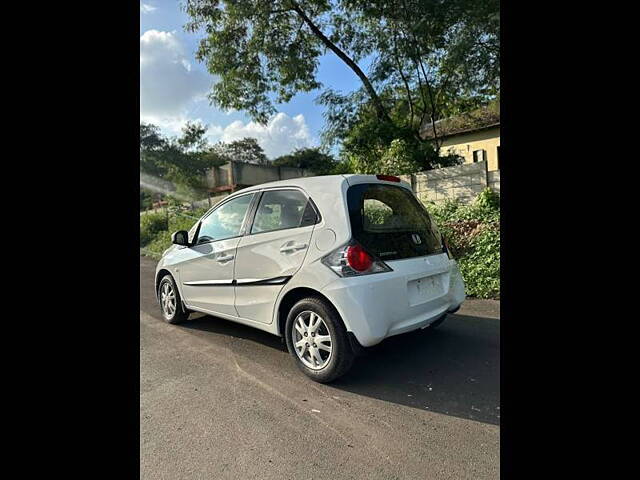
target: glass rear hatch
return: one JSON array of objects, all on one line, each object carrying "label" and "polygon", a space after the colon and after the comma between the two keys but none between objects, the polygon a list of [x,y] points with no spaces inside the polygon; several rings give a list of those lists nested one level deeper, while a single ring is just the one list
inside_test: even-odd
[{"label": "glass rear hatch", "polygon": [[347,191],[347,200],[353,238],[370,252],[384,261],[397,260],[443,253],[442,236],[425,208],[410,191],[400,186],[373,183],[351,185]]}]

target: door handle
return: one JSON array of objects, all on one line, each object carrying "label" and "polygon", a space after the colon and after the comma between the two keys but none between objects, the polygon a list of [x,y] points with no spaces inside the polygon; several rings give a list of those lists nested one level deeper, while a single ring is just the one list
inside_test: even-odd
[{"label": "door handle", "polygon": [[234,255],[228,254],[230,255],[226,255],[222,256],[216,258],[216,261],[220,263],[225,263],[223,262],[229,261],[234,259]]},{"label": "door handle", "polygon": [[280,252],[284,254],[285,253],[293,252],[307,248],[307,244],[294,244],[290,245],[286,244],[280,248]]}]

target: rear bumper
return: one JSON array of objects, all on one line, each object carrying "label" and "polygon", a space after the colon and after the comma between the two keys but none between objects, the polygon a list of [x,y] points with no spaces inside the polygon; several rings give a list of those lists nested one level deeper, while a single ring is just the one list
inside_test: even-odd
[{"label": "rear bumper", "polygon": [[[361,356],[366,354],[367,348],[361,345],[351,330],[347,332],[349,342],[352,350],[357,356]],[[452,314],[459,310],[460,305],[452,310],[444,313],[427,323],[427,327],[431,323],[433,323],[450,314]],[[424,326],[420,328],[425,328]]]},{"label": "rear bumper", "polygon": [[423,328],[449,313],[457,310],[465,299],[464,286],[463,281],[455,261],[451,261],[440,259],[440,267],[444,268],[442,275],[443,289],[438,295],[424,302],[411,304],[407,291],[407,284],[416,276],[416,272],[400,266],[392,272],[349,278],[341,278],[332,282],[322,289],[322,293],[331,301],[340,314],[349,332],[353,333],[359,344],[365,347],[373,346],[388,337]]},{"label": "rear bumper", "polygon": [[452,314],[458,311],[459,310],[461,305],[456,306],[458,307],[453,308],[453,309],[448,311],[447,313]]}]

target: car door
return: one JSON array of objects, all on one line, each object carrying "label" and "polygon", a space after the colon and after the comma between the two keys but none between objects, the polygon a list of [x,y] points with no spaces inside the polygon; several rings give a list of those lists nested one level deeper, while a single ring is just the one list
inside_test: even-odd
[{"label": "car door", "polygon": [[195,235],[194,244],[182,253],[183,260],[179,267],[179,275],[184,299],[187,305],[215,313],[238,316],[234,304],[234,290],[233,285],[236,250],[242,234],[244,225],[254,194],[250,193],[223,202],[202,219]]},{"label": "car door", "polygon": [[300,268],[305,257],[318,216],[313,204],[300,189],[273,189],[262,191],[250,228],[239,241],[235,269],[235,304],[238,315],[244,318],[265,323],[271,323],[274,305],[278,294],[290,277]]}]

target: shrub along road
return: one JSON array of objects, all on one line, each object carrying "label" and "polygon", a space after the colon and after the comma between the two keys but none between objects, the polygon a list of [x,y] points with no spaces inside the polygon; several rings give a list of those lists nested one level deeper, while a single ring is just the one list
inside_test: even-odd
[{"label": "shrub along road", "polygon": [[438,330],[403,335],[386,340],[357,361],[349,373],[329,386],[314,383],[297,370],[278,337],[215,317],[195,315],[185,325],[175,326],[163,323],[153,292],[155,261],[140,257],[140,470],[142,479],[226,478],[367,478],[494,479],[499,477],[500,392],[499,387],[499,303],[492,301],[467,301],[458,313],[448,318]]}]

